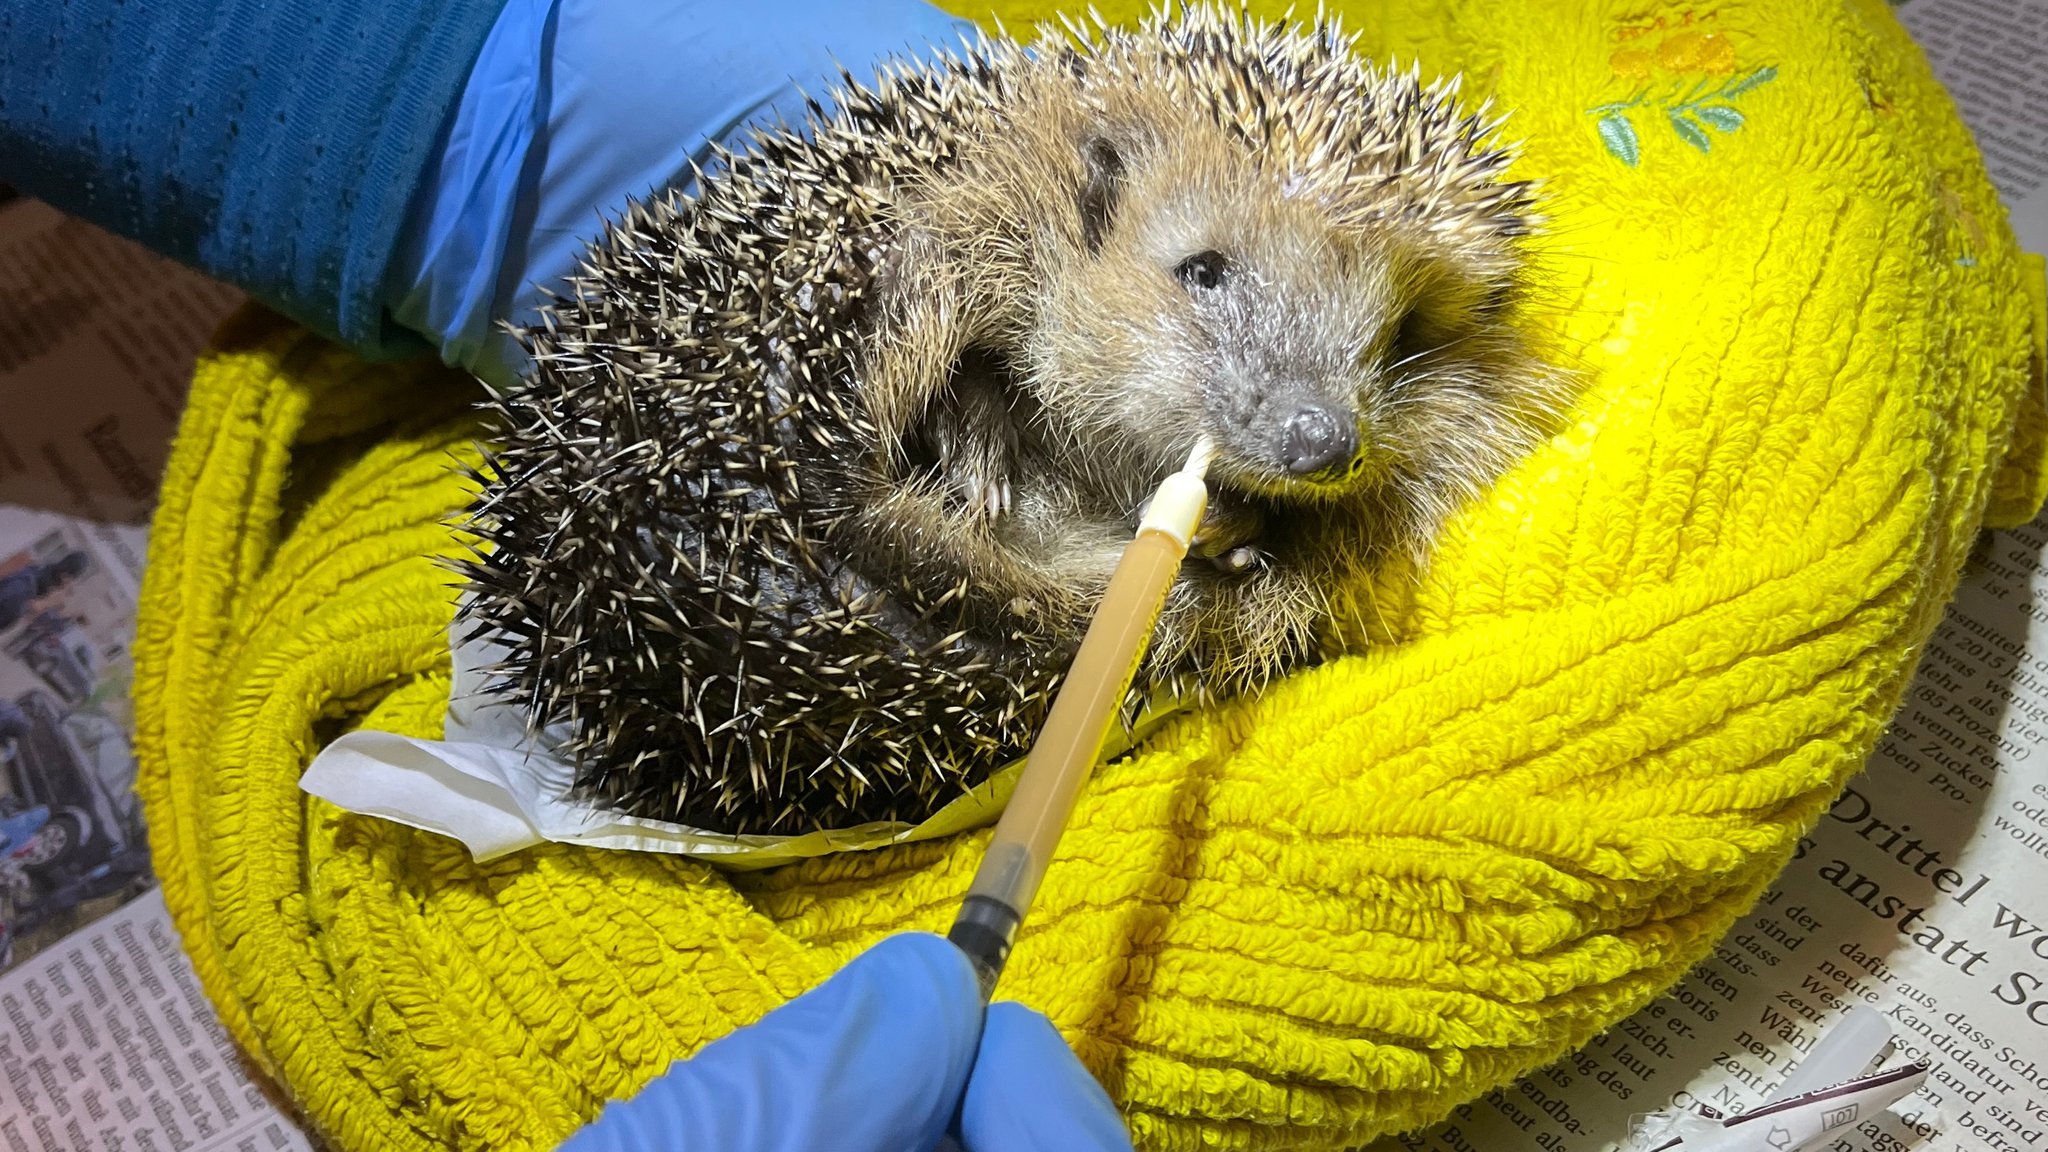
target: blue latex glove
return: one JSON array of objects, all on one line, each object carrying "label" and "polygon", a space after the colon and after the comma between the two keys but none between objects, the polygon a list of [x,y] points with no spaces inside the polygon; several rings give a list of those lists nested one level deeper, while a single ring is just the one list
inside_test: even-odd
[{"label": "blue latex glove", "polygon": [[428,166],[387,277],[384,297],[394,319],[434,340],[445,359],[502,386],[523,370],[524,354],[495,325],[530,321],[546,287],[559,288],[605,219],[617,218],[629,197],[644,197],[671,186],[689,191],[691,163],[707,164],[713,143],[742,144],[746,127],[802,122],[806,94],[823,100],[842,66],[865,81],[884,57],[928,54],[933,45],[957,47],[973,26],[915,0],[508,0],[471,71],[438,160]]},{"label": "blue latex glove", "polygon": [[958,1146],[972,1152],[1130,1152],[1131,1143],[1110,1100],[1044,1016],[1011,1002],[990,1006],[984,1025],[974,974],[963,953],[938,935],[906,934],[887,939],[857,958],[824,984],[673,1066],[630,1100],[616,1103],[561,1147],[564,1152],[921,1152]]}]

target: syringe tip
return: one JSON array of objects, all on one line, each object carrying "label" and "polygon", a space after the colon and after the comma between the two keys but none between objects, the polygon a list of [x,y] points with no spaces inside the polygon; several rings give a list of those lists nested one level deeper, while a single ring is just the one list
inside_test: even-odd
[{"label": "syringe tip", "polygon": [[1205,436],[1198,439],[1183,470],[1203,478],[1215,454],[1215,447],[1213,441]]}]

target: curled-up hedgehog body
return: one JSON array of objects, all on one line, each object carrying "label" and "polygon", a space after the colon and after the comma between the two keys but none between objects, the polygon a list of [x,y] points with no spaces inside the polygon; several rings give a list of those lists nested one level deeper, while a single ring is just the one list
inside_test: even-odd
[{"label": "curled-up hedgehog body", "polygon": [[1513,325],[1533,207],[1485,117],[1458,109],[1454,88],[1372,69],[1331,26],[1307,32],[1191,7],[1143,25],[1023,46],[998,38],[846,88],[802,130],[762,134],[683,195],[631,207],[525,337],[536,367],[519,389],[495,400],[503,426],[468,524],[486,543],[468,570],[465,621],[511,649],[497,689],[526,705],[535,725],[566,724],[582,788],[610,807],[717,832],[775,834],[924,817],[1026,747],[1151,489],[1205,436],[1215,445],[1211,509],[1134,690],[1249,691],[1328,649],[1332,598],[1391,557],[1420,557],[1446,518],[1538,442],[1565,392]]}]

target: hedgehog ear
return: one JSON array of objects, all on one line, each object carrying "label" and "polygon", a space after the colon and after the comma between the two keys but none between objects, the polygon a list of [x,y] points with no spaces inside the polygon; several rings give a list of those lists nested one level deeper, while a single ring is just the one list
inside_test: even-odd
[{"label": "hedgehog ear", "polygon": [[1497,321],[1506,313],[1514,301],[1517,285],[1509,278],[1486,282],[1481,296],[1474,309],[1475,314],[1483,321],[1490,323]]},{"label": "hedgehog ear", "polygon": [[1121,155],[1109,140],[1095,136],[1082,147],[1084,180],[1078,200],[1084,243],[1091,254],[1099,251],[1119,205],[1125,168]]}]

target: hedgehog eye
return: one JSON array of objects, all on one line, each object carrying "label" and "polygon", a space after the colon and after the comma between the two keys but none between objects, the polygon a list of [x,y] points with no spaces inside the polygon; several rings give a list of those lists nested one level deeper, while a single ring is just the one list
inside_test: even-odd
[{"label": "hedgehog eye", "polygon": [[1176,266],[1174,274],[1181,283],[1193,289],[1211,290],[1220,286],[1229,270],[1229,262],[1222,254],[1213,250],[1207,250],[1187,257]]}]

